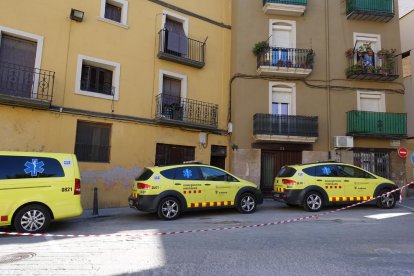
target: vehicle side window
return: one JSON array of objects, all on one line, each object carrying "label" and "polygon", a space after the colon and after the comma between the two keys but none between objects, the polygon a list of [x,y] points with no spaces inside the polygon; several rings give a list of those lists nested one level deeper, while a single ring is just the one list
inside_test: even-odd
[{"label": "vehicle side window", "polygon": [[59,161],[55,159],[51,158],[40,157],[26,156],[0,156],[0,179],[10,179],[33,178],[60,177],[64,177],[65,175],[62,167]]},{"label": "vehicle side window", "polygon": [[202,180],[203,178],[200,171],[199,167],[195,166],[192,167],[190,166],[186,167],[182,167],[174,169],[176,170],[175,179],[178,180]]},{"label": "vehicle side window", "polygon": [[340,175],[338,171],[338,169],[336,165],[320,165],[314,167],[314,176],[321,177],[339,177]]},{"label": "vehicle side window", "polygon": [[228,174],[220,170],[208,167],[201,167],[202,175],[205,180],[218,181],[224,181],[233,182],[237,182],[237,180],[235,178]]},{"label": "vehicle side window", "polygon": [[366,172],[360,169],[354,167],[348,166],[338,166],[342,173],[344,177],[363,178],[374,178],[373,176]]},{"label": "vehicle side window", "polygon": [[170,169],[162,171],[161,170],[160,174],[168,179],[173,179],[175,178],[176,170],[177,169]]}]

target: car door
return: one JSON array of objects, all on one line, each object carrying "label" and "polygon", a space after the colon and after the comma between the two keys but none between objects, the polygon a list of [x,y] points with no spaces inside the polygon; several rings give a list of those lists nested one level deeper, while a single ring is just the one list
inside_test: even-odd
[{"label": "car door", "polygon": [[184,166],[175,169],[174,185],[174,189],[181,192],[184,196],[187,202],[187,208],[196,208],[205,207],[205,193],[203,184],[203,181],[200,170],[198,166]]},{"label": "car door", "polygon": [[344,186],[348,184],[343,180],[338,173],[338,167],[334,164],[325,164],[323,165],[319,165],[314,167],[314,173],[316,181],[315,185],[316,184],[326,191],[330,202],[345,201],[346,199],[345,187]]},{"label": "car door", "polygon": [[205,194],[206,204],[211,207],[218,206],[229,206],[234,205],[234,199],[238,190],[237,182],[234,182],[235,179],[224,171],[215,168],[202,166],[200,167],[204,180]]},{"label": "car door", "polygon": [[376,185],[376,178],[367,172],[363,170],[353,166],[343,165],[338,165],[341,172],[346,179],[350,183],[346,187],[346,193],[347,197],[349,197],[351,201],[360,201],[369,199],[373,197],[374,189]]}]

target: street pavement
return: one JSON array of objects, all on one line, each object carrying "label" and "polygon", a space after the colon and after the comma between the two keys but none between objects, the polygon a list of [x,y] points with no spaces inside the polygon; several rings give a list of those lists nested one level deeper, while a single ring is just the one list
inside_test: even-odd
[{"label": "street pavement", "polygon": [[[98,216],[93,216],[91,210],[86,210],[82,217],[53,222],[48,233],[55,234],[117,234],[121,236],[97,237],[37,237],[0,235],[0,275],[241,275],[414,275],[414,198],[408,198],[391,210],[381,210],[370,204],[328,214],[325,211],[335,211],[337,207],[325,208],[317,218],[305,221],[287,223],[286,220],[313,215],[299,207],[289,207],[284,204],[269,199],[259,206],[256,214],[244,215],[232,209],[186,213],[174,221],[160,221],[155,214],[148,214],[128,208],[100,209]],[[148,235],[152,233],[160,233],[249,226],[284,221],[286,223],[233,229],[171,234],[167,235]],[[0,231],[10,231],[11,229],[0,228]],[[391,214],[396,217],[386,217]]]}]

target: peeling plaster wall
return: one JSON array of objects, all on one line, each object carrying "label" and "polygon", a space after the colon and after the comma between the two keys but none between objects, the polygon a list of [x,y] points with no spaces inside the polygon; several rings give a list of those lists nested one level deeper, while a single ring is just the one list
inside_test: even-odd
[{"label": "peeling plaster wall", "polygon": [[261,149],[238,149],[232,152],[231,172],[237,176],[246,180],[250,181],[254,183],[259,187],[260,187],[261,160]]}]

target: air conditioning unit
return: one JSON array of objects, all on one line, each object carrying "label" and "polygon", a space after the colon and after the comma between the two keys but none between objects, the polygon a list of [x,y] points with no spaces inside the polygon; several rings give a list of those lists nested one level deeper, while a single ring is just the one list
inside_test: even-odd
[{"label": "air conditioning unit", "polygon": [[334,142],[335,148],[352,148],[353,146],[353,137],[351,136],[334,136]]}]

